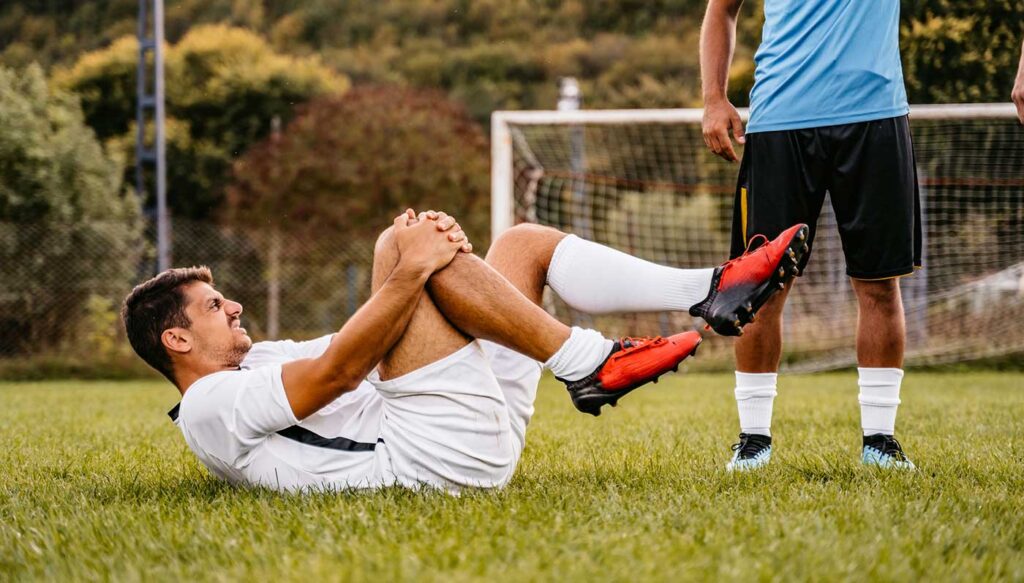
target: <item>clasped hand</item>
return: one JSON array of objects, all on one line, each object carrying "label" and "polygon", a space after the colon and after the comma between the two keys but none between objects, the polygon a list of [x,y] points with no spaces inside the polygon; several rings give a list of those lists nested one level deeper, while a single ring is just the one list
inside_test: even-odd
[{"label": "clasped hand", "polygon": [[412,209],[408,209],[394,219],[394,231],[399,254],[399,262],[426,274],[431,274],[447,266],[459,252],[471,253],[473,248],[462,228],[454,218],[445,213],[431,210],[417,214]]}]

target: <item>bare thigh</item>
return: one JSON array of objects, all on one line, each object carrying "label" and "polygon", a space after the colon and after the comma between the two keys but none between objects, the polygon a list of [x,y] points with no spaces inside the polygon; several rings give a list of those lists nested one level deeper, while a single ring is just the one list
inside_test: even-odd
[{"label": "bare thigh", "polygon": [[[438,309],[428,293],[425,291],[420,294],[417,307],[402,337],[384,358],[378,368],[382,380],[396,378],[449,356],[468,344],[472,339],[453,326]],[[380,236],[375,247],[372,280],[372,292],[376,293],[390,275],[398,261],[398,253],[392,237],[392,233],[390,228]]]}]

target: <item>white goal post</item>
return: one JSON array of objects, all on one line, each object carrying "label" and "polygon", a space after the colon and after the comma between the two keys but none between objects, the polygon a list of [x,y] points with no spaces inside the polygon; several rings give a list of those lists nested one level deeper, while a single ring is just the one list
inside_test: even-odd
[{"label": "white goal post", "polygon": [[[654,109],[646,110],[500,111],[491,114],[492,160],[492,240],[518,222],[536,222],[561,228],[658,262],[683,267],[715,264],[725,259],[738,164],[729,165],[708,153],[701,136],[702,109]],[[926,364],[1024,356],[1024,317],[1024,128],[1017,123],[1013,103],[912,106],[910,114],[925,218],[925,268],[914,277],[901,280],[908,323],[908,363]],[[856,304],[850,292],[833,213],[826,202],[811,263],[786,311],[787,361],[789,370],[818,370],[852,365]],[[554,300],[550,307],[561,319],[598,327],[610,333],[666,333],[693,324],[685,314],[630,315],[593,319]],[[702,360],[725,354],[728,344],[716,339],[707,344]]]}]

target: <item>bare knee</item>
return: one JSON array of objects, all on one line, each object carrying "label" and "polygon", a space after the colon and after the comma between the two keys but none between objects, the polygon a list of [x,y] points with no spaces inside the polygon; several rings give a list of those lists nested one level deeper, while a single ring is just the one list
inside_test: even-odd
[{"label": "bare knee", "polygon": [[565,238],[567,234],[551,227],[529,223],[522,223],[514,226],[502,233],[492,244],[486,258],[487,262],[491,263],[507,261],[509,257],[528,258],[536,260],[546,270],[555,249],[560,241]]},{"label": "bare knee", "polygon": [[853,280],[852,284],[862,309],[888,313],[897,313],[902,311],[901,295],[898,280],[893,279],[878,281]]}]

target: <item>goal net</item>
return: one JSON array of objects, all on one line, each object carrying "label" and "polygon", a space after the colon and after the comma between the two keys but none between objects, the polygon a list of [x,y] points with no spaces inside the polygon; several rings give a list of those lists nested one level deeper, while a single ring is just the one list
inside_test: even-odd
[{"label": "goal net", "polygon": [[[711,267],[728,257],[737,164],[728,164],[709,153],[702,140],[700,110],[620,110],[608,111],[496,112],[492,119],[492,227],[494,236],[517,222],[530,222],[553,226],[658,263],[680,267]],[[923,270],[900,280],[907,319],[907,364],[916,365],[1012,358],[1024,354],[1024,134],[1009,103],[912,107],[911,120],[924,213],[925,248]],[[791,294],[784,317],[784,368],[808,371],[855,365],[854,347],[857,311],[830,202],[825,201],[809,266]],[[548,308],[564,321],[597,328],[611,335],[664,335],[703,324],[685,313],[625,314],[594,316],[575,312],[553,296],[547,298]],[[731,360],[731,341],[708,333],[699,364],[724,365]]]}]

